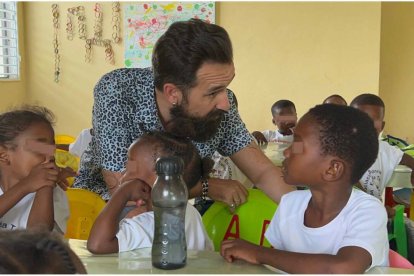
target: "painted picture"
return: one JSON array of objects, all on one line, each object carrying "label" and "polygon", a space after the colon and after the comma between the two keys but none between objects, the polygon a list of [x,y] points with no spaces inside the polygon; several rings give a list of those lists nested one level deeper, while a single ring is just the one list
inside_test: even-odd
[{"label": "painted picture", "polygon": [[125,67],[132,67],[143,68],[151,66],[151,57],[154,45],[157,40],[173,22],[187,20],[193,18],[198,18],[211,23],[215,23],[215,6],[214,2],[139,2],[134,4],[125,4],[124,6],[125,54]]}]

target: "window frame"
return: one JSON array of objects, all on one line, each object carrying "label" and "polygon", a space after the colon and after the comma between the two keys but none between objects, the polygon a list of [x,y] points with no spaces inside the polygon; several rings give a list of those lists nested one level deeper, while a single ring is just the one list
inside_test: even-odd
[{"label": "window frame", "polygon": [[[19,37],[18,14],[18,5],[17,1],[0,1],[0,13],[10,13],[12,18],[11,19],[5,18],[0,18],[0,70],[4,68],[9,70],[0,71],[0,81],[19,81],[21,78],[21,71],[20,73],[21,65],[21,59],[19,43]],[[3,64],[3,57],[5,57],[3,49],[14,49],[11,52],[15,51],[15,55],[6,55],[9,57],[16,60],[16,64]],[[15,28],[5,28],[3,25],[5,21],[14,22]],[[3,36],[3,31],[5,30],[10,32],[14,32],[15,37],[11,36]],[[5,8],[3,4],[10,5],[10,4],[14,5],[14,10]],[[11,46],[3,46],[3,41],[6,41],[9,40]],[[16,67],[16,73],[8,73],[11,71],[10,68],[12,67]],[[14,44],[15,42],[15,46],[12,46]],[[5,72],[3,71],[9,71],[9,72]]]}]

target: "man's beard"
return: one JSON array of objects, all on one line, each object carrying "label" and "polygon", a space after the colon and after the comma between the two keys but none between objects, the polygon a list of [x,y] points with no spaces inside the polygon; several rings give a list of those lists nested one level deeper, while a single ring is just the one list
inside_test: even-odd
[{"label": "man's beard", "polygon": [[172,107],[170,111],[171,117],[172,118],[168,123],[166,127],[167,132],[171,133],[178,137],[189,138],[197,142],[204,142],[208,140],[214,136],[217,132],[220,124],[224,116],[225,111],[217,109],[215,109],[210,112],[205,116],[201,118],[199,118],[189,115],[185,108],[181,105]]}]

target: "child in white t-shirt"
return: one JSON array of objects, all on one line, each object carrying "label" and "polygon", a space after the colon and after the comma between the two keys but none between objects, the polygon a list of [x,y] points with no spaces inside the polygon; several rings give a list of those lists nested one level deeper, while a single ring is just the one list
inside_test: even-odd
[{"label": "child in white t-shirt", "polygon": [[256,139],[259,145],[264,144],[270,142],[274,142],[285,143],[290,144],[293,140],[293,136],[292,131],[296,124],[297,120],[296,108],[293,102],[289,100],[279,100],[273,104],[271,108],[272,117],[272,123],[277,126],[278,130],[266,130],[262,132],[254,131],[252,134]]},{"label": "child in white t-shirt", "polygon": [[[384,141],[379,141],[379,152],[376,160],[361,178],[358,186],[368,193],[376,197],[381,200],[386,186],[392,175],[395,168],[398,164],[405,165],[414,170],[414,159],[410,156],[406,154],[398,148],[390,145]],[[374,122],[378,137],[383,130],[385,125],[384,117],[385,113],[385,105],[381,98],[373,94],[362,94],[353,99],[350,105],[351,106],[360,110],[368,114],[369,116]],[[414,175],[412,172],[411,177],[411,181],[414,185]]]},{"label": "child in white t-shirt", "polygon": [[[54,162],[55,145],[54,140],[54,131],[52,125],[53,115],[47,108],[30,106],[24,108],[0,114],[0,229],[9,230],[23,229],[43,226],[50,230],[54,228],[62,233],[66,231],[66,222],[69,216],[69,209],[66,194],[62,189],[66,189],[67,182],[64,177],[76,175],[73,171],[58,168]],[[57,182],[61,187],[56,186]]]},{"label": "child in white t-shirt", "polygon": [[[154,217],[151,204],[150,191],[156,179],[155,164],[157,158],[168,156],[177,156],[182,158],[184,162],[183,178],[189,190],[203,177],[207,177],[212,165],[212,161],[208,159],[202,160],[196,149],[190,140],[176,138],[168,133],[152,132],[143,135],[131,145],[128,151],[128,161],[125,172],[121,179],[121,184],[94,223],[88,240],[87,247],[92,253],[98,254],[119,252],[152,246],[154,230]],[[185,231],[188,250],[213,250],[213,245],[206,232],[199,213],[192,205],[188,203],[185,218]],[[129,200],[137,203],[137,207],[129,212],[118,224],[118,218]]]},{"label": "child in white t-shirt", "polygon": [[378,141],[375,129],[369,117],[361,111],[346,106],[323,104],[313,108],[299,120],[294,133],[294,143],[283,152],[286,158],[283,162],[282,173],[286,183],[297,186],[306,185],[310,190],[294,191],[284,195],[268,228],[265,235],[274,248],[261,247],[242,240],[225,240],[221,246],[221,255],[229,262],[240,259],[256,264],[267,264],[288,273],[314,274],[335,273],[345,274],[352,273],[361,273],[374,266],[388,266],[388,258],[387,215],[384,207],[379,200],[357,189],[353,189],[353,185],[371,165],[375,160],[378,150]]}]

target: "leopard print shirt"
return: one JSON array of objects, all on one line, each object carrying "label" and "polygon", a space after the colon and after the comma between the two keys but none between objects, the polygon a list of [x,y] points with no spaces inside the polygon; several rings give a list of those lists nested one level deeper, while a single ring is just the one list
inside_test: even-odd
[{"label": "leopard print shirt", "polygon": [[[110,195],[102,176],[101,169],[117,172],[123,171],[127,158],[127,149],[133,141],[148,131],[164,131],[159,117],[156,102],[153,76],[151,68],[121,68],[108,73],[102,77],[95,87],[94,92],[94,101],[92,121],[94,132],[91,142],[82,156],[79,173],[75,180],[73,187],[90,190],[100,195],[103,199],[108,200]],[[216,150],[224,156],[232,155],[247,146],[253,140],[245,125],[242,121],[233,100],[233,91],[227,90],[228,95],[231,105],[231,109],[225,115],[215,136],[206,142],[193,142],[202,157],[211,157]]]}]

